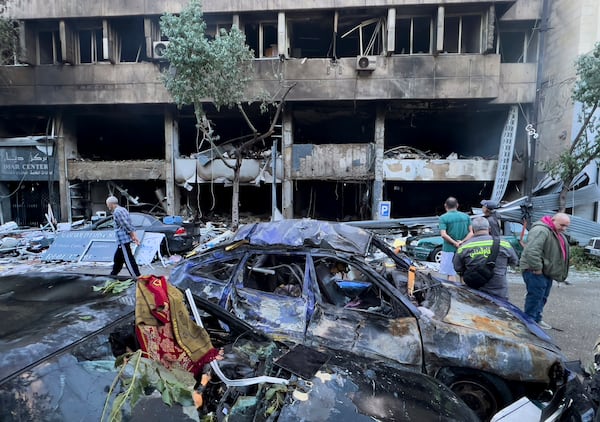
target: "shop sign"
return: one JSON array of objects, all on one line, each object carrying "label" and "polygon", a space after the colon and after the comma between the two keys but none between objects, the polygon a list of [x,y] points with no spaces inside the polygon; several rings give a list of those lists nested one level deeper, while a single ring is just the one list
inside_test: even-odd
[{"label": "shop sign", "polygon": [[44,147],[29,146],[17,147],[0,147],[0,181],[47,181],[50,175],[51,180],[57,180],[58,174],[57,158],[52,155],[53,148],[49,148],[50,155],[45,154]]}]

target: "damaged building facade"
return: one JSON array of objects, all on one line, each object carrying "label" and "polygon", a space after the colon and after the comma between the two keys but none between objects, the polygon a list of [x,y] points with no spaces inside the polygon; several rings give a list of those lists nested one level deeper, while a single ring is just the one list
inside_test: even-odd
[{"label": "damaged building facade", "polygon": [[[273,196],[284,217],[310,217],[334,220],[369,219],[381,216],[382,203],[391,203],[390,218],[439,214],[446,196],[455,195],[466,208],[494,194],[506,199],[522,196],[533,185],[530,124],[536,122],[539,83],[540,29],[545,0],[487,1],[314,1],[305,7],[297,2],[253,0],[238,2],[202,1],[208,35],[237,24],[255,54],[253,81],[248,85],[248,98],[259,92],[275,93],[294,83],[273,136],[244,157],[240,180],[240,213],[271,214]],[[75,221],[105,210],[104,200],[110,192],[124,196],[133,209],[177,215],[208,217],[230,212],[233,173],[214,153],[197,142],[194,110],[176,107],[159,76],[169,67],[162,54],[169,42],[161,34],[159,20],[163,13],[178,13],[188,2],[183,0],[164,2],[98,0],[84,5],[67,1],[8,0],[2,12],[19,22],[19,55],[0,69],[0,194],[3,219],[26,225],[43,224],[48,202],[62,221]],[[222,142],[248,135],[245,123],[236,113],[225,110],[207,112]],[[271,115],[260,113],[257,105],[248,108],[259,131],[269,127]],[[555,139],[553,148],[566,140]],[[271,190],[275,180],[277,195]]]}]

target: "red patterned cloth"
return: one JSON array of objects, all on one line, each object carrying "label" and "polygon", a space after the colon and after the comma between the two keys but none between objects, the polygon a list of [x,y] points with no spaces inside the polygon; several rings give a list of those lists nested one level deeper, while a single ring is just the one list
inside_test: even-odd
[{"label": "red patterned cloth", "polygon": [[177,367],[190,372],[197,377],[205,364],[215,359],[218,355],[218,350],[213,347],[207,332],[192,321],[183,301],[183,294],[176,288],[168,283],[165,277],[144,276],[138,279],[136,290],[136,334],[143,351],[147,353],[149,358],[159,361],[167,368]]}]

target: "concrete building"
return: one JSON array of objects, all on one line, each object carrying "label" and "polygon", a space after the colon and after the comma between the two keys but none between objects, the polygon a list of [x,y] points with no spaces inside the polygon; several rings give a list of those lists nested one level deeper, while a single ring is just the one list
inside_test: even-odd
[{"label": "concrete building", "polygon": [[[482,1],[378,0],[316,0],[303,7],[302,2],[253,0],[227,2],[208,0],[202,1],[208,34],[238,24],[255,54],[255,75],[247,93],[279,91],[282,82],[297,84],[288,96],[277,133],[244,160],[239,211],[270,215],[273,178],[269,152],[277,139],[277,205],[285,217],[311,217],[338,220],[379,217],[382,201],[391,201],[391,218],[440,214],[446,196],[457,196],[464,210],[495,193],[505,200],[521,196],[535,183],[535,175],[526,172],[532,140],[525,128],[536,121],[536,96],[553,66],[564,66],[567,73],[569,64],[559,56],[561,37],[551,19],[546,36],[549,50],[542,80],[538,78],[539,39],[545,0]],[[175,107],[160,79],[161,72],[168,67],[159,50],[169,41],[161,37],[159,21],[163,12],[178,13],[188,2],[184,0],[163,2],[99,0],[93,2],[6,0],[2,13],[20,22],[20,56],[0,69],[0,190],[3,219],[25,224],[42,224],[49,201],[62,221],[81,219],[104,209],[104,200],[109,191],[125,196],[132,209],[208,217],[213,213],[230,213],[232,172],[197,142],[193,109]],[[242,121],[234,112],[208,112],[222,141],[247,135]],[[569,139],[549,136],[540,127],[537,152],[556,150]],[[270,119],[251,106],[249,110],[260,131],[267,127]],[[568,13],[586,15],[567,0],[552,2],[551,14],[563,3]],[[544,104],[539,114],[546,117],[552,92],[543,86]]]}]

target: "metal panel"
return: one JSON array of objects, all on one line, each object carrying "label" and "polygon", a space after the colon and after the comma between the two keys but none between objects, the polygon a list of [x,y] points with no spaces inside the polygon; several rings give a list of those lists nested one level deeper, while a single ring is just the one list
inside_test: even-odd
[{"label": "metal panel", "polygon": [[374,150],[373,144],[323,144],[321,145],[293,145],[292,150],[292,177],[296,179],[313,179],[317,178],[328,179],[362,179],[374,177],[372,167],[374,156],[373,152]]}]

